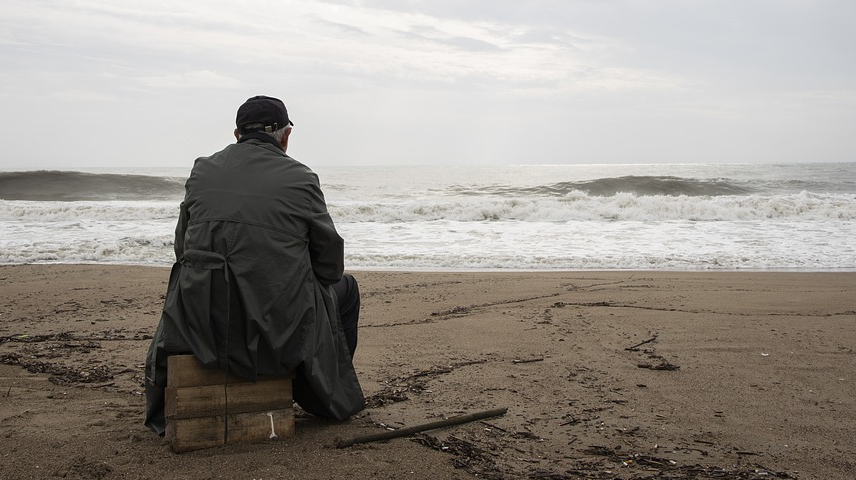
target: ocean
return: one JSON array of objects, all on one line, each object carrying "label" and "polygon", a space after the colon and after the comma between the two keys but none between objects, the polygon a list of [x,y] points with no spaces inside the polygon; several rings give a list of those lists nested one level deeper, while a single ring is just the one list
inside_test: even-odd
[{"label": "ocean", "polygon": [[[350,270],[642,270],[747,270],[856,271],[856,163],[814,164],[456,166],[316,167],[331,215],[346,243],[346,268]],[[0,171],[0,263],[89,263],[169,266],[174,261],[173,234],[184,185],[189,168],[126,168],[68,171]]]}]

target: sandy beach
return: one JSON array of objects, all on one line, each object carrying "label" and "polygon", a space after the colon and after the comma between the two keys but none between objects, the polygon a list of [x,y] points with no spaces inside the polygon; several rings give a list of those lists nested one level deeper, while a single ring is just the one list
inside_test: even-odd
[{"label": "sandy beach", "polygon": [[[173,454],[160,438],[143,427],[143,359],[160,313],[169,269],[157,267],[66,265],[0,265],[0,462],[1,478],[247,478],[540,479],[757,478],[850,479],[856,464],[856,273],[632,272],[478,273],[354,272],[361,284],[363,303],[356,367],[370,407],[348,422],[334,423],[298,414],[296,435],[280,441]],[[507,415],[393,440],[337,449],[336,440],[507,406]]]}]

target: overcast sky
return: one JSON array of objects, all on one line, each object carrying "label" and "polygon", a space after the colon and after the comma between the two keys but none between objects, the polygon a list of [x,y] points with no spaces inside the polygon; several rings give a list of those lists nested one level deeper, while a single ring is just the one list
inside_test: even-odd
[{"label": "overcast sky", "polygon": [[140,1],[110,0],[76,1],[4,0],[0,17],[0,169],[21,169],[120,166],[187,166],[233,141],[235,110],[246,98],[260,93],[284,99],[295,125],[289,153],[309,165],[659,163],[743,163],[856,161],[856,3],[852,0],[430,0],[253,1],[229,0]]}]

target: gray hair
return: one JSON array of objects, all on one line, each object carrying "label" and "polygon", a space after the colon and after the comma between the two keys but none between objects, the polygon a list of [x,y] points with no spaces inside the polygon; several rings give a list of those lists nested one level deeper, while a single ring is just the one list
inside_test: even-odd
[{"label": "gray hair", "polygon": [[292,128],[290,127],[292,126],[288,125],[284,127],[277,130],[273,132],[264,132],[266,133],[272,137],[279,143],[281,143],[285,133],[287,129]]},{"label": "gray hair", "polygon": [[244,126],[244,129],[250,131],[254,131],[254,129],[258,129],[257,131],[268,135],[275,139],[279,143],[281,143],[287,129],[292,127],[291,125],[287,125],[272,132],[268,132],[264,130],[265,126],[261,123],[256,124],[251,124]]}]

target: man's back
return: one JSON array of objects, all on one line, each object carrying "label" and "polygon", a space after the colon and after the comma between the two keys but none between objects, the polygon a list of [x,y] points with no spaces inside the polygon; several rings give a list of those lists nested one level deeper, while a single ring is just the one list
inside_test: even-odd
[{"label": "man's back", "polygon": [[[186,210],[187,223],[175,232],[184,249],[211,249],[246,262],[246,267],[261,270],[271,263],[309,269],[325,286],[339,281],[343,270],[343,242],[330,219],[317,177],[309,168],[291,158],[271,144],[255,140],[233,144],[212,156],[198,159],[187,182],[187,195],[181,209]],[[183,253],[177,250],[177,257]]]}]

